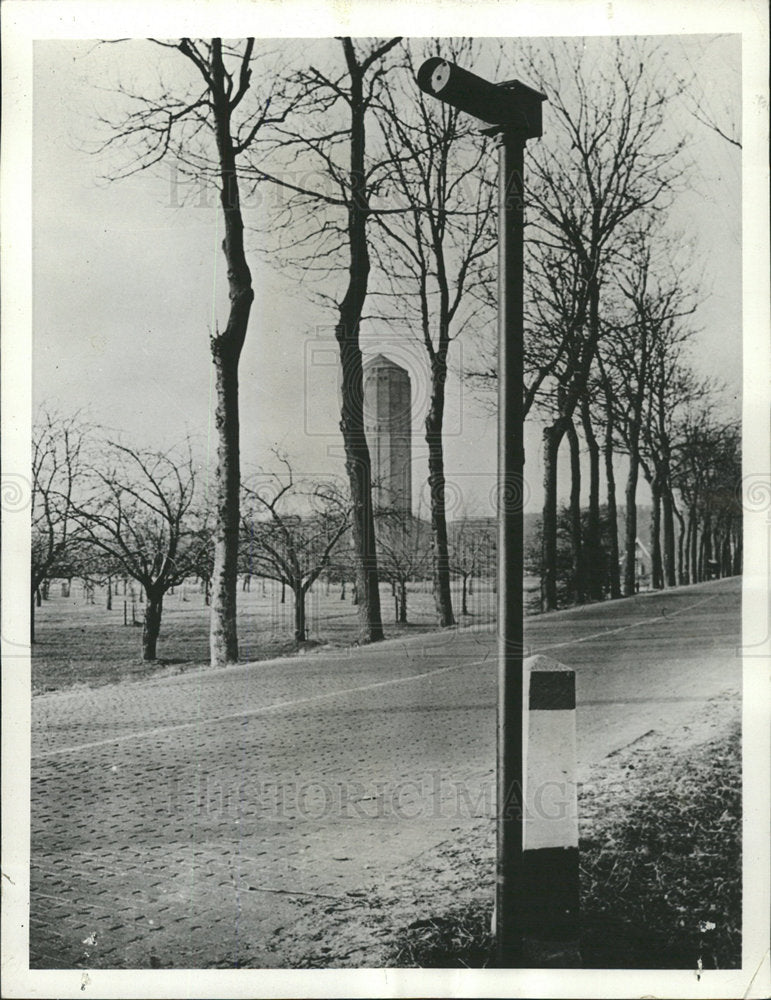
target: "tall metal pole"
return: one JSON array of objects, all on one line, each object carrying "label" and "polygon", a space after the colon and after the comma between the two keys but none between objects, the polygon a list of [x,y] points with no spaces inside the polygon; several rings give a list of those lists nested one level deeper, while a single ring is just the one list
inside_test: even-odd
[{"label": "tall metal pole", "polygon": [[521,965],[523,925],[521,912],[523,844],[523,498],[524,447],[523,436],[523,373],[524,195],[523,174],[525,138],[513,130],[505,128],[498,134],[499,178],[498,374],[499,388],[498,431],[498,720],[496,938],[497,966],[514,967]]},{"label": "tall metal pole", "polygon": [[497,966],[514,968],[523,964],[524,814],[524,762],[523,741],[524,719],[523,632],[523,358],[524,204],[523,166],[525,141],[542,136],[541,104],[546,96],[513,79],[496,85],[437,56],[423,62],[416,78],[420,89],[492,126],[481,129],[483,134],[498,136],[499,174],[499,322],[498,523],[498,660],[499,664],[497,810],[496,933]]}]

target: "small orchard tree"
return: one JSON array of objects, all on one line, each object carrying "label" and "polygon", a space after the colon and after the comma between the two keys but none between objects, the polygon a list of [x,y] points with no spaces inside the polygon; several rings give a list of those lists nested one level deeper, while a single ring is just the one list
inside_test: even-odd
[{"label": "small orchard tree", "polygon": [[76,507],[76,519],[89,543],[121,567],[125,574],[140,585],[146,597],[142,639],[142,659],[148,661],[156,659],[164,596],[171,587],[180,583],[199,566],[202,548],[210,545],[209,533],[205,529],[205,519],[195,509],[195,467],[190,446],[180,453],[143,451],[110,441],[107,453],[100,466],[92,465],[89,470],[89,488],[85,498]]},{"label": "small orchard tree", "polygon": [[250,573],[274,580],[291,589],[294,600],[294,639],[298,644],[307,640],[306,609],[306,595],[313,584],[330,564],[336,545],[350,526],[350,504],[336,483],[296,482],[289,460],[285,456],[276,455],[283,468],[282,472],[264,473],[243,484],[242,545],[242,558]]},{"label": "small orchard tree", "polygon": [[42,408],[34,422],[32,439],[31,500],[31,584],[30,627],[31,641],[35,642],[35,602],[41,587],[57,568],[71,560],[73,549],[79,538],[78,525],[73,515],[77,491],[82,482],[84,471],[83,458],[86,429],[78,415],[63,416]]},{"label": "small orchard tree", "polygon": [[121,564],[113,557],[109,556],[102,550],[92,544],[84,543],[78,546],[75,553],[74,573],[82,580],[86,593],[90,595],[90,603],[94,603],[94,589],[98,586],[104,588],[105,607],[108,611],[112,610],[113,598],[116,592],[116,581],[125,575]]},{"label": "small orchard tree", "polygon": [[490,519],[475,518],[464,515],[462,519],[450,525],[450,566],[452,573],[461,577],[461,614],[468,615],[468,598],[470,582],[474,577],[494,570],[496,551],[496,524]]},{"label": "small orchard tree", "polygon": [[407,624],[407,585],[409,581],[423,577],[431,568],[432,542],[430,530],[426,523],[405,510],[394,507],[376,509],[376,533],[381,572],[384,578],[392,584],[396,600],[396,610],[395,619],[398,624]]}]

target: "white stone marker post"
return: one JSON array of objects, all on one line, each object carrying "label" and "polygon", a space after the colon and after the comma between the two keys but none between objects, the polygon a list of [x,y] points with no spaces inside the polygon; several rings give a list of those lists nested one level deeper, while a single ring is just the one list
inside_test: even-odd
[{"label": "white stone marker post", "polygon": [[579,936],[579,869],[576,752],[575,672],[559,663],[540,654],[524,661],[528,710],[525,714],[524,749],[524,850],[522,892],[523,948],[525,963],[539,967],[576,967],[580,965]]}]

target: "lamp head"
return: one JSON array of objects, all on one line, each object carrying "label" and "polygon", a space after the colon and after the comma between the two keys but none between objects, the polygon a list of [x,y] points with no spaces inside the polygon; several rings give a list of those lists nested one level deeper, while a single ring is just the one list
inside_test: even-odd
[{"label": "lamp head", "polygon": [[417,73],[417,83],[422,91],[488,124],[515,131],[524,139],[541,137],[542,132],[542,117],[541,106],[545,96],[518,81],[512,81],[494,84],[444,59],[433,57],[423,63]]}]

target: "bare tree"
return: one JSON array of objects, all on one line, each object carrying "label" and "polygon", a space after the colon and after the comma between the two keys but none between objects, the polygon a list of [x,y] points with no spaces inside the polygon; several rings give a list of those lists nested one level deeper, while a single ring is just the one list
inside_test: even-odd
[{"label": "bare tree", "polygon": [[336,311],[335,337],[338,345],[341,370],[341,427],[352,503],[352,531],[355,549],[360,642],[374,642],[383,638],[371,489],[371,458],[364,431],[362,354],[360,343],[360,326],[371,273],[369,226],[375,214],[389,209],[374,204],[383,180],[378,166],[368,155],[368,130],[373,102],[388,69],[385,57],[402,39],[360,42],[346,37],[339,39],[342,62],[321,70],[314,65],[292,76],[292,114],[284,126],[276,126],[269,148],[276,167],[269,173],[259,161],[254,167],[255,184],[269,181],[281,186],[287,194],[287,202],[273,223],[273,231],[286,233],[283,251],[306,278],[344,272],[344,283],[334,294],[320,293],[319,298]]},{"label": "bare tree", "polygon": [[567,255],[573,262],[565,271],[578,279],[575,295],[561,324],[569,339],[568,360],[556,382],[554,400],[555,416],[544,430],[544,482],[543,533],[544,557],[543,606],[548,609],[556,605],[556,585],[551,568],[556,565],[557,457],[559,446],[577,407],[586,395],[602,331],[602,293],[610,278],[609,268],[623,248],[635,217],[644,216],[663,206],[682,169],[678,156],[685,140],[668,138],[664,125],[668,98],[678,92],[679,84],[669,78],[664,84],[656,45],[618,40],[611,45],[579,39],[549,44],[548,49],[532,47],[524,60],[529,81],[548,96],[552,126],[531,154],[529,172],[531,239]]},{"label": "bare tree", "polygon": [[113,583],[123,575],[123,567],[113,558],[91,544],[80,544],[77,549],[75,567],[76,575],[80,577],[89,596],[89,602],[94,604],[94,591],[97,586],[105,588],[105,610],[112,610],[115,591]]},{"label": "bare tree", "polygon": [[484,573],[494,572],[496,552],[496,526],[487,519],[470,517],[465,511],[463,516],[450,526],[450,564],[452,572],[461,577],[461,615],[468,615],[468,596],[473,578]]},{"label": "bare tree", "polygon": [[147,661],[156,659],[164,596],[171,587],[182,583],[196,568],[202,547],[208,545],[208,535],[201,529],[205,518],[194,509],[195,465],[189,446],[177,456],[173,451],[158,452],[146,451],[110,442],[106,455],[90,467],[88,490],[74,508],[74,515],[89,543],[119,565],[127,575],[140,585],[146,597],[142,639],[142,658]]},{"label": "bare tree", "polygon": [[[741,96],[739,86],[733,92],[731,87],[721,86],[718,92],[706,86],[704,78],[695,73],[684,93],[684,105],[691,117],[736,149],[742,150],[741,131]],[[732,47],[727,36],[703,36],[699,41],[703,51],[716,45],[724,46],[729,41],[729,48],[724,48],[720,55],[721,62],[733,57],[738,61],[740,57],[740,47],[738,37],[734,37]],[[729,51],[733,46],[733,54]]]},{"label": "bare tree", "polygon": [[739,500],[741,481],[741,432],[738,424],[717,418],[713,408],[693,403],[681,418],[675,437],[673,483],[685,506],[687,515],[684,575],[686,582],[696,583],[713,575],[730,575],[740,573],[742,561],[742,512]]},{"label": "bare tree", "polygon": [[660,337],[654,345],[648,396],[647,415],[644,421],[644,446],[639,460],[651,491],[652,507],[651,546],[653,587],[658,588],[677,586],[678,581],[678,563],[676,557],[675,529],[676,503],[672,484],[673,468],[673,450],[678,419],[685,408],[695,400],[715,392],[709,380],[699,380],[680,357],[683,340],[673,336],[670,331],[668,336]]},{"label": "bare tree", "polygon": [[291,589],[294,600],[294,640],[299,644],[307,639],[305,598],[313,584],[330,565],[335,548],[350,525],[350,506],[335,483],[302,483],[295,480],[290,462],[284,455],[276,455],[284,471],[258,475],[252,485],[244,483],[245,509],[242,519],[243,556],[250,573],[275,580]]},{"label": "bare tree", "polygon": [[[632,595],[636,588],[634,556],[637,542],[637,490],[640,470],[647,471],[654,491],[654,513],[658,508],[662,490],[668,481],[668,474],[662,466],[663,456],[654,463],[644,465],[644,447],[656,441],[664,448],[672,409],[687,390],[689,375],[678,362],[682,345],[691,332],[682,322],[696,306],[673,269],[666,245],[658,247],[658,262],[645,233],[625,270],[618,274],[618,288],[626,305],[613,330],[608,330],[602,344],[603,370],[610,378],[606,388],[612,395],[614,410],[613,419],[629,459],[625,493],[625,561],[624,594]],[[658,549],[654,559],[654,577],[658,581],[661,575]],[[665,268],[662,274],[662,256]]]},{"label": "bare tree", "polygon": [[445,499],[443,428],[450,343],[468,326],[474,326],[480,303],[469,296],[487,277],[486,267],[497,245],[495,163],[491,142],[479,135],[468,115],[426,96],[414,86],[417,65],[440,48],[447,59],[467,65],[475,62],[477,46],[471,39],[437,41],[405,49],[399,83],[383,91],[378,108],[395,199],[405,204],[406,212],[380,215],[376,220],[386,239],[377,243],[376,256],[389,285],[379,300],[385,303],[379,314],[387,321],[406,322],[426,350],[430,378],[429,403],[425,419],[434,557],[434,594],[440,626],[453,625]]},{"label": "bare tree", "polygon": [[251,274],[246,258],[239,182],[240,158],[251,148],[262,129],[283,119],[286,111],[276,111],[279,96],[276,76],[263,86],[255,101],[252,80],[256,60],[254,37],[230,44],[219,38],[205,39],[183,38],[177,41],[153,40],[155,44],[184,60],[192,71],[189,82],[172,91],[161,86],[157,94],[131,94],[132,103],[122,119],[105,122],[112,132],[102,148],[116,145],[128,149],[132,160],[118,175],[124,176],[153,166],[166,158],[172,161],[179,174],[217,184],[224,223],[223,252],[226,260],[230,307],[226,326],[210,335],[210,349],[215,370],[217,449],[210,652],[212,665],[238,661],[236,610],[240,488],[240,448],[238,367],[254,298]]},{"label": "bare tree", "polygon": [[599,420],[603,427],[603,461],[606,483],[606,503],[608,526],[608,579],[609,595],[612,600],[622,597],[620,574],[620,559],[618,539],[618,516],[616,482],[615,458],[616,425],[613,386],[602,362],[602,352],[598,353],[597,406],[600,412]]},{"label": "bare tree", "polygon": [[395,506],[376,510],[376,529],[379,558],[382,574],[393,585],[395,600],[395,619],[398,624],[408,624],[408,582],[424,578],[429,568],[432,549],[430,536],[425,523],[420,517],[415,517],[403,509]]},{"label": "bare tree", "polygon": [[75,546],[80,542],[77,522],[73,515],[84,473],[84,443],[87,431],[79,415],[63,416],[44,408],[39,411],[34,423],[32,436],[31,503],[31,584],[30,627],[31,642],[35,642],[35,605],[44,582],[61,569],[65,561],[72,561]]}]

